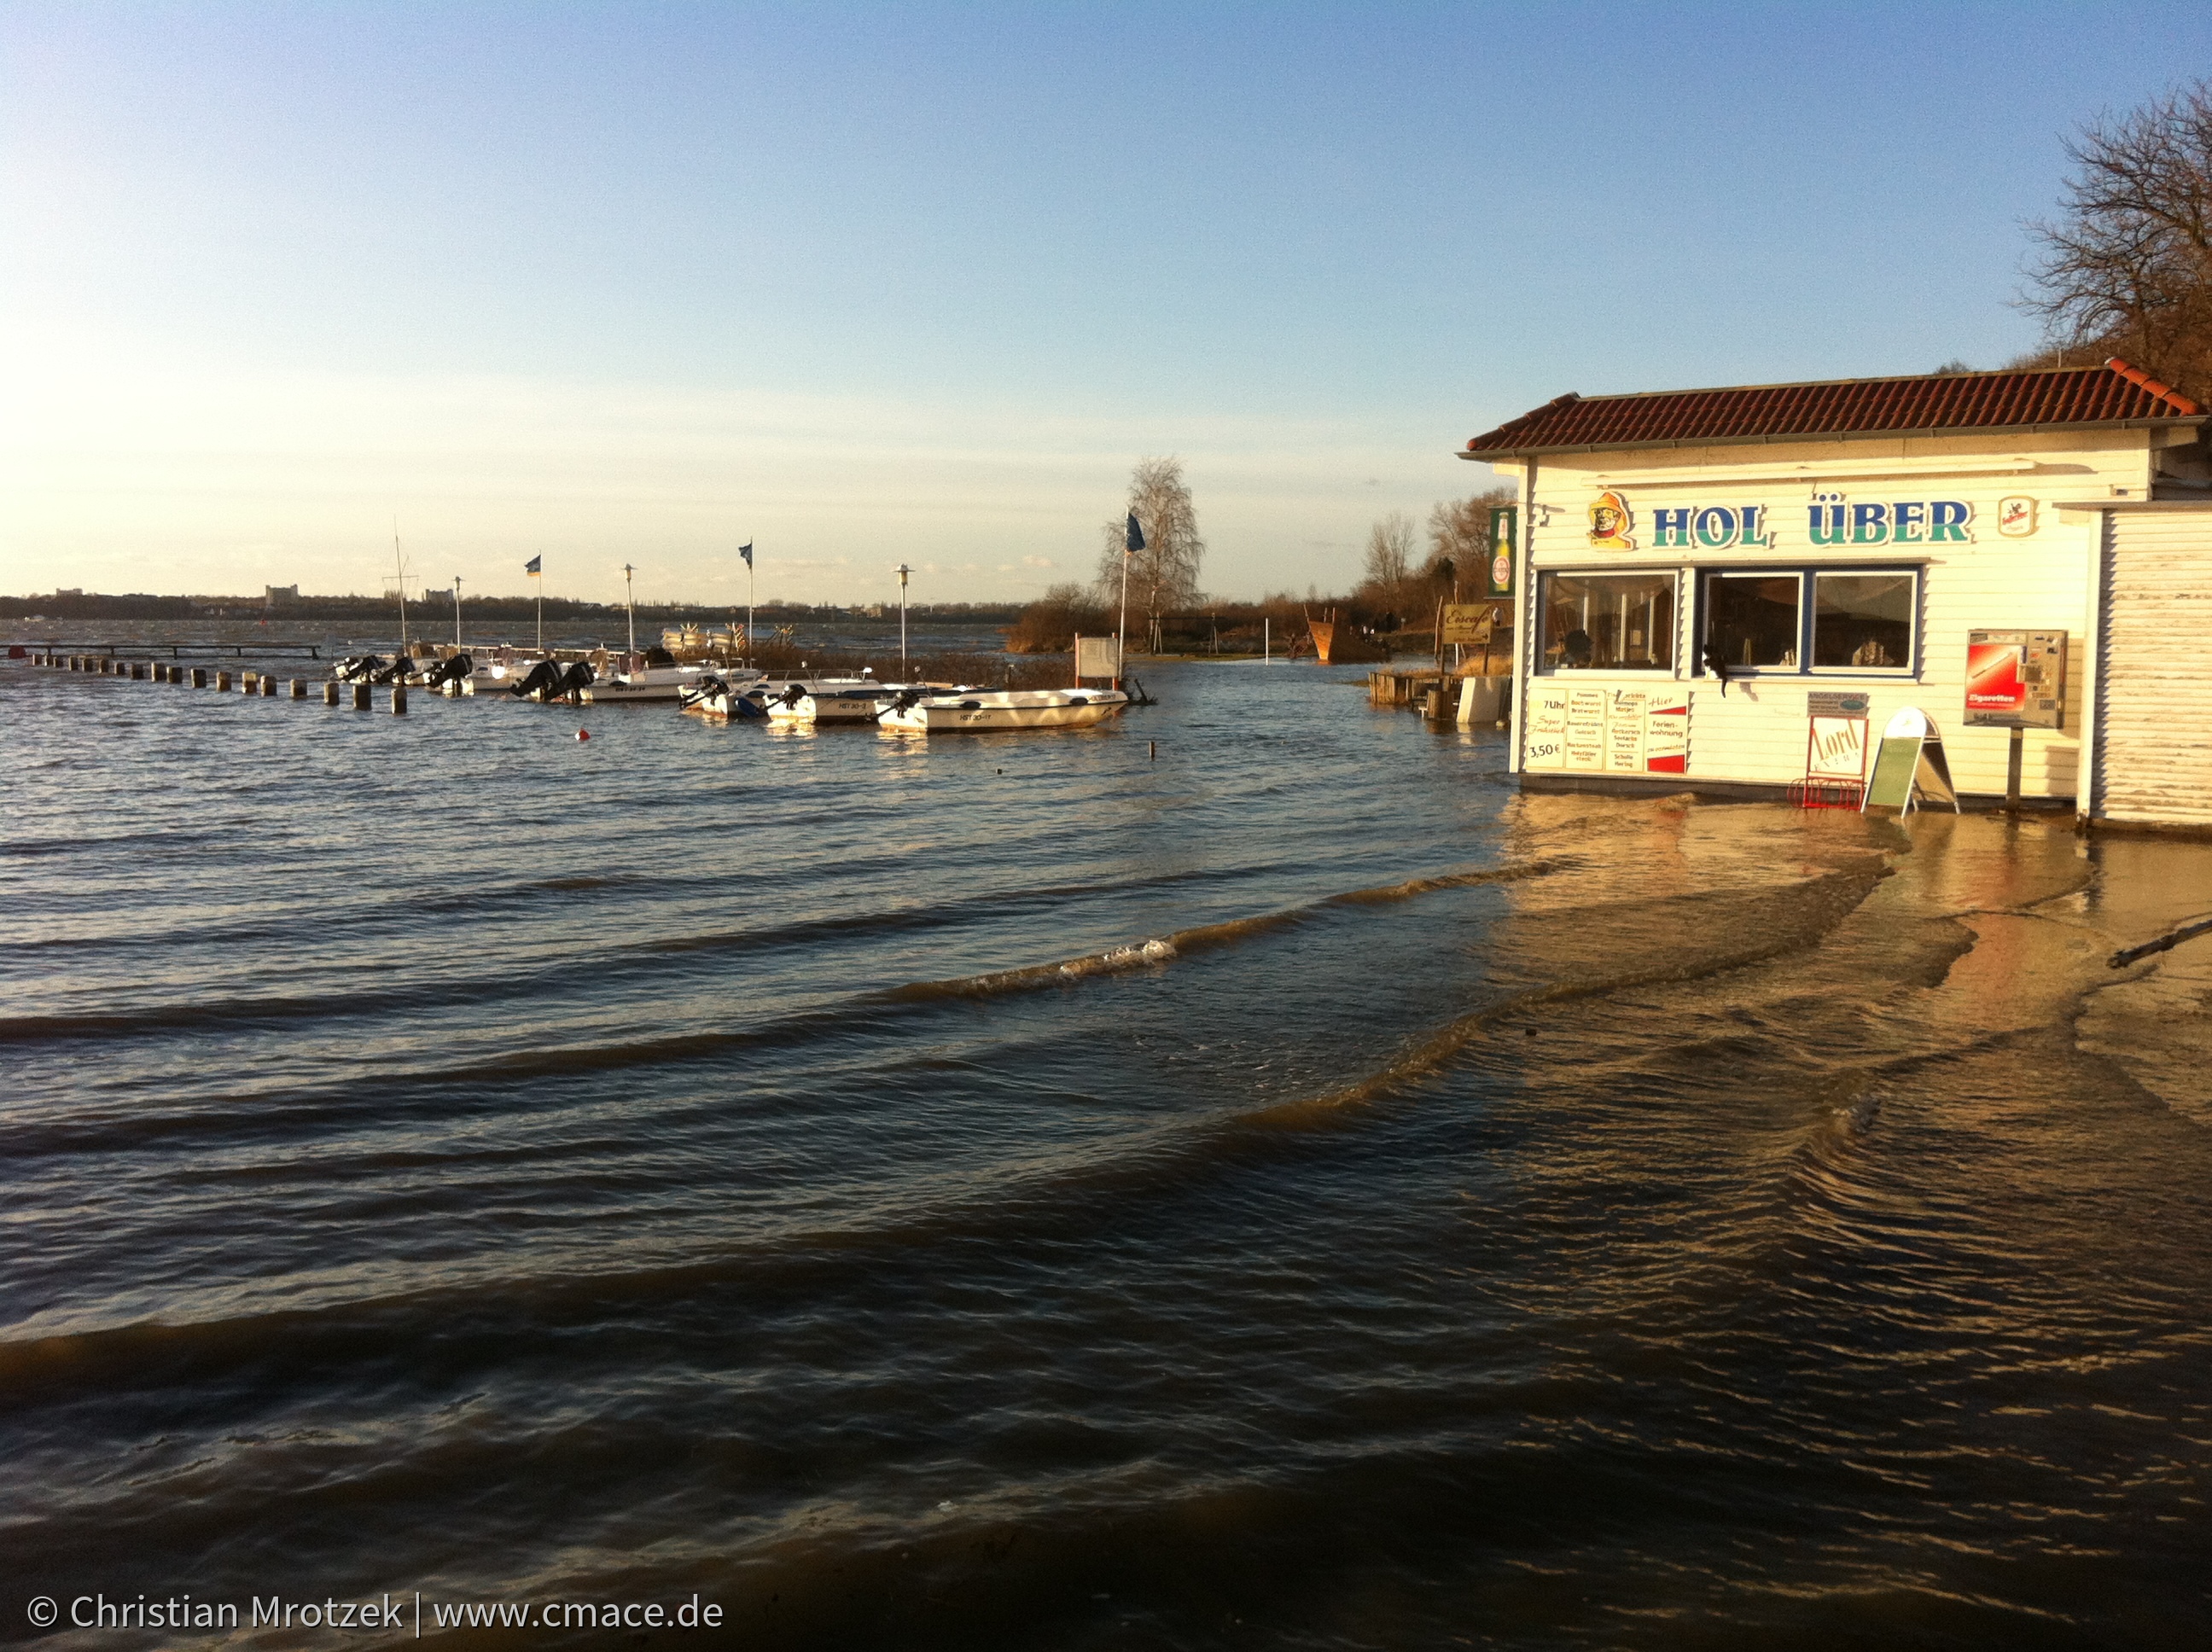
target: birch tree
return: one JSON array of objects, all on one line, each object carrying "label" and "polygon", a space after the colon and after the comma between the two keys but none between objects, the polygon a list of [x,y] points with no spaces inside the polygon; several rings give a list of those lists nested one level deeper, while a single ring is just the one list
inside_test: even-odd
[{"label": "birch tree", "polygon": [[[1125,511],[1138,519],[1146,543],[1142,550],[1128,554],[1127,591],[1132,613],[1142,617],[1144,633],[1158,639],[1161,620],[1170,614],[1194,610],[1201,601],[1198,578],[1206,547],[1200,533],[1194,501],[1178,458],[1141,458],[1133,471]],[[1119,608],[1127,519],[1106,523],[1098,573],[1099,594],[1109,608]]]}]

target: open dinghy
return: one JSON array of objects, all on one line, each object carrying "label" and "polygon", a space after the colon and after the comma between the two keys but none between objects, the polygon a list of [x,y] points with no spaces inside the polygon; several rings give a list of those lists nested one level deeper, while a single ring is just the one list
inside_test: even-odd
[{"label": "open dinghy", "polygon": [[1091,726],[1121,712],[1130,702],[1130,696],[1116,689],[1083,689],[985,691],[960,689],[949,693],[902,692],[884,710],[879,720],[882,727],[925,732]]}]

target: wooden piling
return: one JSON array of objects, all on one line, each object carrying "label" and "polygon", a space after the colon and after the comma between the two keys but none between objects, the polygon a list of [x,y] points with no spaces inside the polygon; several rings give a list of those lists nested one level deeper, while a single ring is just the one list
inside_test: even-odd
[{"label": "wooden piling", "polygon": [[232,685],[231,674],[228,669],[217,671],[215,685],[218,691],[228,692]]},{"label": "wooden piling", "polygon": [[324,685],[324,701],[326,707],[336,708],[340,702],[340,685],[336,679],[326,680]]},{"label": "wooden piling", "polygon": [[275,697],[276,691],[276,678],[271,674],[264,674],[260,682],[260,691],[263,697]]},{"label": "wooden piling", "polygon": [[391,708],[393,714],[404,714],[407,710],[407,697],[405,685],[394,683],[392,689]]},{"label": "wooden piling", "polygon": [[307,686],[306,680],[302,678],[292,678],[290,682],[290,697],[296,701],[307,698]]},{"label": "wooden piling", "polygon": [[371,686],[366,683],[355,683],[353,686],[352,708],[357,711],[368,711],[371,708]]},{"label": "wooden piling", "polygon": [[205,667],[191,667],[191,686],[196,689],[203,689],[208,686],[208,676]]},{"label": "wooden piling", "polygon": [[141,664],[133,662],[130,667],[131,679],[134,681],[145,680],[147,677],[147,667]]}]

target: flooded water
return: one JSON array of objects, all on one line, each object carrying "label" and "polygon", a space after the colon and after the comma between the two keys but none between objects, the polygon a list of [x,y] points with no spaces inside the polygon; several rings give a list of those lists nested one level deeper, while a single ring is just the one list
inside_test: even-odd
[{"label": "flooded water", "polygon": [[[453,1603],[711,1603],[720,1628],[649,1637],[757,1647],[2139,1647],[2203,1644],[2212,1446],[2212,937],[2115,971],[2110,952],[2212,908],[2212,847],[2076,838],[2063,824],[1516,795],[1498,733],[1432,731],[1313,666],[1180,665],[1146,673],[1163,704],[1092,732],[945,738],[709,726],[660,708],[546,708],[417,695],[406,718],[37,670],[0,666],[5,786],[0,964],[0,1637],[58,1646],[396,1644],[405,1627],[252,1629],[249,1602],[393,1597],[443,1644],[635,1644],[636,1628],[441,1629]],[[88,1610],[181,1597],[240,1609],[238,1630],[81,1625]]]}]

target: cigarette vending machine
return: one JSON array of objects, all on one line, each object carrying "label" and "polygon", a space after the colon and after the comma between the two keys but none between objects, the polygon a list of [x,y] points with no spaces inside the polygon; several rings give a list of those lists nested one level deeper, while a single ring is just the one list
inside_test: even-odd
[{"label": "cigarette vending machine", "polygon": [[2068,633],[2063,630],[1977,629],[1969,632],[1964,720],[1966,726],[2056,730],[2063,727]]}]

